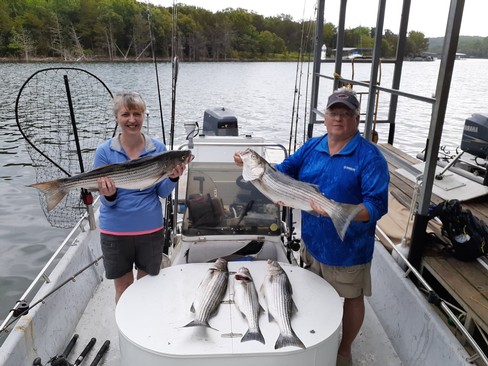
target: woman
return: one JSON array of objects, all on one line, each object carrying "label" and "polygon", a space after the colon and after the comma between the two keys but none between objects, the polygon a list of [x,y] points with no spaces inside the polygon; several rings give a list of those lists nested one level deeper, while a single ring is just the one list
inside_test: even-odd
[{"label": "woman", "polygon": [[[106,177],[98,179],[98,187],[101,198],[100,216],[99,221],[102,251],[104,256],[104,263],[107,279],[114,279],[116,304],[122,294],[134,281],[133,268],[137,267],[137,280],[146,275],[158,275],[162,259],[163,234],[164,223],[160,199],[168,196],[175,187],[177,181],[185,169],[185,165],[179,165],[169,174],[169,178],[149,188],[142,190],[122,189],[116,187],[112,179]],[[113,138],[101,144],[96,151],[94,163],[95,168],[106,164],[117,163],[163,152],[167,150],[166,146],[157,140],[146,135],[141,131],[143,126],[146,105],[140,94],[133,92],[123,92],[115,95],[113,109],[120,133]]]}]

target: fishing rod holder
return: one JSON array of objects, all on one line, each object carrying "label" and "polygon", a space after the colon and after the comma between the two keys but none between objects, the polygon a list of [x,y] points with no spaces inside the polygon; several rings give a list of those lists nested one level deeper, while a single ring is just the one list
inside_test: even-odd
[{"label": "fishing rod holder", "polygon": [[199,128],[197,122],[190,122],[188,123],[184,123],[184,127],[186,135],[187,135],[186,139],[188,140],[188,148],[192,150],[194,146],[193,139],[198,133]]}]

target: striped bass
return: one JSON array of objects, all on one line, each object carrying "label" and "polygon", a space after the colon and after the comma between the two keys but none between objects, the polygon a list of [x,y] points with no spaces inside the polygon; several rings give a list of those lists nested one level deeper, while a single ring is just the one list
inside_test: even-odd
[{"label": "striped bass", "polygon": [[255,287],[253,280],[248,268],[242,266],[235,275],[234,278],[234,303],[243,316],[247,319],[248,326],[248,330],[241,340],[241,342],[256,340],[264,344],[266,343],[259,327],[259,315],[261,308],[258,298],[258,294]]},{"label": "striped bass", "polygon": [[292,297],[292,287],[287,275],[277,261],[268,260],[268,269],[262,285],[261,290],[267,303],[268,311],[268,316],[270,321],[274,320],[277,322],[280,332],[279,336],[275,344],[275,349],[279,349],[288,346],[293,346],[302,348],[306,348],[302,341],[296,335],[291,326],[291,319],[292,313],[298,311]]},{"label": "striped bass", "polygon": [[97,179],[103,177],[108,177],[113,180],[117,188],[132,189],[137,189],[142,190],[150,187],[158,183],[167,177],[178,164],[187,164],[192,160],[193,156],[189,150],[181,151],[175,150],[127,161],[122,163],[109,164],[71,177],[33,184],[29,186],[36,188],[46,194],[47,206],[48,211],[54,209],[70,190],[83,188],[92,191],[98,191],[98,186]]},{"label": "striped bass", "polygon": [[314,215],[319,215],[311,208],[310,203],[314,202],[329,215],[340,238],[343,240],[350,223],[361,209],[361,205],[339,203],[325,197],[316,185],[297,180],[277,170],[273,167],[262,157],[251,148],[239,153],[243,163],[243,171],[242,176],[245,181],[250,181],[261,193],[274,202],[296,209],[302,210]]},{"label": "striped bass", "polygon": [[226,292],[229,274],[226,260],[222,258],[218,258],[214,264],[208,270],[205,277],[200,284],[197,290],[194,301],[191,306],[190,312],[195,313],[195,319],[184,327],[203,326],[211,328],[208,321],[217,311],[220,304]]}]

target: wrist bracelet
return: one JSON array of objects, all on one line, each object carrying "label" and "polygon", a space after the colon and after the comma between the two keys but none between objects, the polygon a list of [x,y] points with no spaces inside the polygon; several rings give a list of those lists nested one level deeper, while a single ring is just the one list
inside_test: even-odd
[{"label": "wrist bracelet", "polygon": [[180,177],[179,176],[175,178],[167,177],[173,182],[178,182]]}]

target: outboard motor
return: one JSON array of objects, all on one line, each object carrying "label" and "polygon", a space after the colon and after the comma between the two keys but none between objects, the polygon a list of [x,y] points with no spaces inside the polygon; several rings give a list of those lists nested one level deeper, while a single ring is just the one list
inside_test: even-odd
[{"label": "outboard motor", "polygon": [[238,124],[237,119],[234,113],[230,110],[223,107],[218,108],[210,109],[205,110],[203,121],[203,134],[207,136],[238,136]]},{"label": "outboard motor", "polygon": [[473,114],[470,118],[466,119],[463,131],[461,146],[462,150],[468,153],[481,158],[486,159],[488,155],[488,116],[480,114]]}]

